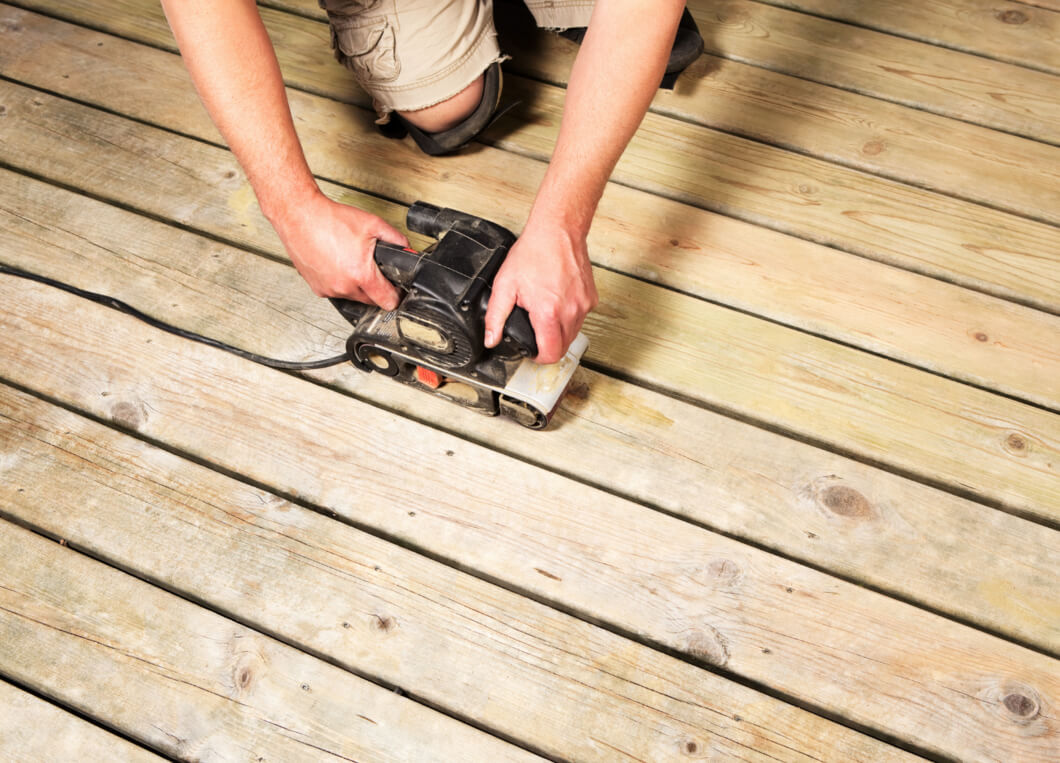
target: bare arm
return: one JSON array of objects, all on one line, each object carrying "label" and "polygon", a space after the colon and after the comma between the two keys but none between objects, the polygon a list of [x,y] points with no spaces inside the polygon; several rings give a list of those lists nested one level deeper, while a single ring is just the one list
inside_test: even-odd
[{"label": "bare arm", "polygon": [[405,236],[376,216],[329,200],[317,187],[298,140],[275,53],[253,0],[162,0],[162,4],[200,97],[246,173],[264,213],[276,229],[300,273],[319,296],[341,296],[374,303],[389,309],[396,306],[397,291],[376,269],[372,256],[376,238],[406,246]]},{"label": "bare arm", "polygon": [[497,276],[486,320],[488,346],[498,341],[506,316],[516,303],[529,311],[537,337],[540,363],[559,361],[597,300],[586,243],[592,219],[611,172],[641,122],[660,83],[684,5],[684,0],[598,0],[570,79],[562,124],[554,153],[523,232]]}]

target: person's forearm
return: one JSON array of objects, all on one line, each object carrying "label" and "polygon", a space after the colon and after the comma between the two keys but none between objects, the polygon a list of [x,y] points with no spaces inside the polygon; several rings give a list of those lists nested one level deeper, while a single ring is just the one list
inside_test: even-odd
[{"label": "person's forearm", "polygon": [[295,267],[318,296],[348,298],[392,309],[397,305],[398,293],[376,267],[373,256],[377,239],[407,246],[407,237],[375,215],[331,200],[321,192],[309,168],[295,130],[275,52],[253,0],[161,0],[201,99],[246,173],[262,209],[278,233]]},{"label": "person's forearm", "polygon": [[534,204],[530,219],[557,223],[583,237],[587,234],[601,196],[614,167],[642,120],[661,81],[684,5],[684,0],[598,0],[571,75],[561,128],[551,162]]},{"label": "person's forearm", "polygon": [[162,0],[163,7],[201,99],[247,175],[265,214],[275,225],[281,221],[285,211],[317,193],[318,189],[307,164],[295,131],[275,53],[253,0]]}]

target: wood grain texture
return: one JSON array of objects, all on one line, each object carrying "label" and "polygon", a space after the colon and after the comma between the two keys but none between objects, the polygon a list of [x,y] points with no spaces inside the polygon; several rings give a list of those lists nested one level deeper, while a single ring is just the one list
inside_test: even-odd
[{"label": "wood grain texture", "polygon": [[1049,9],[1048,2],[1008,2],[992,0],[877,0],[853,4],[839,0],[763,0],[770,4],[811,13],[934,44],[974,53],[1060,75],[1060,4]]},{"label": "wood grain texture", "polygon": [[148,763],[164,759],[42,699],[0,680],[0,758],[11,763],[38,763],[43,760],[119,760],[131,763]]},{"label": "wood grain texture", "polygon": [[[648,191],[673,197],[815,241],[1059,311],[1060,275],[1060,231],[1055,227],[976,206],[720,132],[703,139],[702,127],[690,131],[672,120],[650,115],[620,164],[616,178]],[[344,100],[359,97],[351,75],[333,61],[315,21],[263,9],[288,83]],[[517,127],[502,142],[498,131],[510,128],[514,118],[498,126],[491,139],[514,151],[544,157],[550,153],[559,119],[562,92],[543,86],[519,91],[528,101]],[[422,155],[405,144],[376,149],[355,142],[343,147],[343,173],[350,173],[349,151],[356,150],[364,173],[342,180],[356,184],[381,186],[377,192],[390,198],[405,198],[415,181],[398,182],[394,173],[410,162],[422,167]],[[528,209],[541,169],[507,168],[491,154],[490,168],[500,174],[497,193],[516,197],[504,206],[513,211]],[[1060,183],[1047,186],[1040,204],[1051,216],[1060,215],[1060,206],[1054,202]],[[105,14],[108,28],[115,28],[124,14],[103,13],[95,5],[77,14],[95,20]],[[305,129],[326,115],[318,112],[316,117],[296,113],[304,143],[313,138]],[[163,20],[152,36],[139,38],[164,46],[171,38]],[[596,218],[623,224],[623,214],[613,215],[605,205]],[[368,155],[382,150],[386,155],[379,168],[369,166]],[[1056,175],[1056,162],[1040,162],[1046,175]],[[313,168],[323,169],[306,145]],[[515,91],[519,81],[509,78],[509,90]],[[653,151],[659,139],[668,151]],[[475,186],[477,200],[483,198],[482,187]],[[139,25],[122,33],[135,34]]]},{"label": "wood grain texture", "polygon": [[[582,370],[542,450],[539,440],[406,387],[345,367],[316,374],[330,384],[390,409],[459,433],[528,461],[686,517],[791,556],[1049,650],[1060,651],[1060,612],[1050,603],[1056,568],[1054,531],[725,418],[659,394]],[[38,272],[116,296],[175,324],[257,352],[301,360],[329,356],[342,346],[349,329],[327,303],[314,299],[290,268],[10,173],[0,172],[0,239],[9,258]],[[836,497],[858,496],[869,510],[850,513]],[[913,562],[902,552],[912,543],[919,549]],[[1011,593],[997,596],[1000,585]]]},{"label": "wood grain texture", "polygon": [[845,24],[747,0],[711,0],[692,9],[705,40],[707,52],[786,74],[845,89],[1008,132],[1035,137],[1055,144],[1060,142],[1054,75]]},{"label": "wood grain texture", "polygon": [[[1,670],[94,716],[166,755],[188,760],[321,760],[480,760],[531,761],[539,758],[153,586],[4,521],[0,542],[4,587],[0,589]],[[75,484],[53,506],[91,505],[100,497],[99,484],[114,479],[121,467],[109,452],[97,472]],[[142,517],[163,511],[164,502],[135,507]],[[76,459],[68,475],[81,472]],[[228,522],[240,520],[224,510]],[[21,454],[8,452],[7,462]]]},{"label": "wood grain texture", "polygon": [[[694,751],[708,757],[819,759],[833,751],[864,760],[906,757],[898,751],[801,711],[365,534],[254,487],[218,475],[137,440],[2,387],[0,407],[6,423],[3,443],[12,457],[5,470],[4,501],[22,521],[185,594],[193,596],[343,666],[371,674],[416,696],[565,759],[612,760],[616,750],[637,759],[663,760]],[[361,733],[362,714],[379,724],[380,735],[407,730],[411,736],[421,724],[424,737],[432,725],[410,712],[400,719],[387,718],[387,706],[368,709],[353,699],[346,711],[351,733]],[[454,739],[435,753],[425,746],[412,760],[437,759],[464,743],[461,760],[494,760],[488,745]],[[320,681],[263,654],[260,662],[290,678],[293,691],[306,682],[317,693]],[[168,644],[168,617],[151,637]],[[221,619],[197,611],[191,624]],[[364,483],[365,492],[385,491],[385,485]],[[192,630],[208,636],[220,629],[200,626]]]},{"label": "wood grain texture", "polygon": [[[962,490],[972,491],[1026,514],[1054,522],[1060,514],[1060,484],[1056,454],[1060,444],[1057,416],[882,359],[604,270],[596,270],[602,305],[586,322],[592,360],[637,379],[838,448]],[[482,196],[483,178],[466,165],[460,175],[449,169],[443,183],[449,198],[459,191],[470,202]],[[17,111],[45,112],[46,96],[32,94]],[[191,211],[204,200],[195,194],[178,205]],[[429,173],[409,174],[410,182],[424,183]],[[426,184],[418,198],[438,198]],[[227,182],[237,189],[238,176],[229,168]],[[341,172],[341,151],[328,160]],[[178,150],[172,161],[183,164],[189,157]],[[1047,369],[1057,364],[1047,356],[1038,361]],[[159,196],[172,204],[174,189]],[[17,86],[3,85],[4,92],[17,91]],[[12,115],[17,101],[7,98]],[[1050,347],[1045,331],[1041,346]],[[213,176],[222,168],[205,168]],[[328,120],[319,114],[312,121]],[[1046,370],[1044,378],[1057,378]],[[131,175],[122,185],[135,182]]]},{"label": "wood grain texture", "polygon": [[[1029,718],[1005,716],[1003,700],[1018,681],[1020,697],[1040,697],[1039,707],[1051,707],[1060,688],[1052,659],[649,510],[486,449],[350,400],[291,376],[164,335],[97,305],[81,307],[78,324],[55,323],[51,316],[74,310],[74,299],[39,286],[0,283],[0,296],[6,305],[0,348],[22,360],[9,380],[257,482],[261,482],[440,558],[449,559],[527,594],[682,653],[894,737],[917,740],[919,747],[957,757],[1036,757],[1053,748],[1060,731],[1047,711]],[[930,719],[911,709],[932,706]]]}]

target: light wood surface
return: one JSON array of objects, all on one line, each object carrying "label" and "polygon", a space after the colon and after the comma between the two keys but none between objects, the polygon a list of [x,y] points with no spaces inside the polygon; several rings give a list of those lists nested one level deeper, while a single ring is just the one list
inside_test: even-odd
[{"label": "light wood surface", "polygon": [[[0,593],[1,670],[117,727],[167,755],[181,759],[254,760],[260,755],[281,760],[319,760],[321,755],[347,760],[484,760],[527,761],[539,758],[274,640],[29,531],[5,522],[0,537],[0,565],[5,581]],[[112,450],[96,475],[74,468],[65,472],[85,477],[48,501],[58,510],[90,506],[101,498],[98,480],[114,480],[117,467]],[[163,512],[166,502],[153,494],[150,501],[134,508],[142,516]],[[157,536],[140,538],[145,547],[177,539]],[[129,533],[118,516],[114,529]],[[228,508],[225,520],[239,521]],[[182,540],[193,545],[201,541],[192,536]]]},{"label": "light wood surface", "polygon": [[867,29],[748,0],[713,0],[698,4],[693,13],[703,33],[708,52],[786,74],[997,129],[1058,143],[1055,75]]},{"label": "light wood surface", "polygon": [[1038,0],[1006,2],[991,0],[887,0],[853,4],[839,0],[764,0],[774,5],[807,11],[827,17],[982,55],[1060,75],[1060,5],[1053,0]]},{"label": "light wood surface", "polygon": [[[1060,128],[1054,3],[886,0],[870,8],[824,0],[691,0],[709,49],[669,93],[660,92],[607,189],[589,242],[602,301],[585,326],[592,346],[549,432],[531,433],[344,365],[303,375],[278,372],[167,334],[83,298],[0,274],[0,698],[41,728],[0,745],[39,759],[90,758],[97,743],[182,759],[320,758],[326,751],[355,760],[631,759],[1046,760],[1060,744],[1060,596]],[[156,1],[21,0],[0,8],[0,260],[127,301],[159,318],[265,355],[300,361],[337,354],[350,327],[296,276],[243,177],[197,100]],[[460,156],[431,159],[374,131],[368,100],[332,57],[324,17],[314,0],[265,0],[261,12],[278,49],[300,138],[326,193],[398,223],[417,198],[463,209],[519,230],[556,137],[574,44],[520,24],[518,4],[501,3],[507,99],[523,101]]]},{"label": "light wood surface", "polygon": [[[859,760],[904,756],[871,739],[500,589],[247,485],[205,470],[150,445],[0,386],[0,409],[12,425],[3,434],[5,445],[28,463],[0,490],[16,519],[187,596],[192,595],[237,619],[347,669],[372,676],[447,711],[565,759],[608,760],[616,749],[638,759],[664,759],[685,748],[712,755],[763,758],[794,754],[813,758],[839,752]],[[290,702],[284,726],[325,726],[335,709],[346,746],[369,730],[380,732],[373,755],[407,759],[499,760],[527,757],[467,730],[432,747],[455,723],[374,686],[353,692],[361,683],[324,665],[315,670],[259,634],[183,603],[141,586],[118,621],[142,617],[143,597],[166,613],[148,653],[194,636],[187,663],[217,662],[216,676],[203,672],[194,689],[212,689],[250,706],[256,694],[274,710]],[[131,636],[118,631],[85,637],[125,644]],[[58,479],[41,479],[56,458],[65,466]],[[344,686],[350,701],[330,705],[328,696]],[[321,719],[296,718],[299,709],[320,707]],[[192,647],[200,642],[218,644],[199,657]],[[204,740],[207,730],[189,728],[188,739]],[[400,755],[398,733],[408,733],[406,754]],[[76,563],[53,564],[59,577]],[[96,607],[113,610],[101,591]],[[165,629],[186,630],[188,635],[173,637]],[[165,671],[193,670],[163,663]],[[84,586],[104,587],[87,575]],[[24,672],[43,671],[30,660]],[[412,503],[391,507],[402,514]],[[256,690],[247,698],[244,683]]]},{"label": "light wood surface", "polygon": [[[133,431],[258,483],[266,480],[278,490],[442,559],[459,559],[464,567],[599,622],[620,624],[624,630],[829,710],[903,739],[915,734],[921,745],[960,756],[1036,755],[1052,746],[1059,732],[1047,714],[1034,715],[1035,737],[1022,734],[1025,719],[983,712],[1002,699],[997,687],[1015,675],[1033,696],[1054,697],[1059,690],[1051,659],[610,496],[465,441],[419,425],[223,353],[161,335],[99,306],[85,306],[78,326],[54,326],[44,335],[37,331],[44,304],[73,308],[73,301],[31,285],[19,289],[0,283],[8,313],[0,347],[22,359],[12,381]],[[936,707],[937,725],[897,712],[906,703]],[[927,682],[920,666],[929,662],[933,679]],[[268,428],[247,425],[254,420],[270,421]]]},{"label": "light wood surface", "polygon": [[38,763],[42,760],[120,760],[132,763],[147,763],[164,760],[154,754],[39,697],[22,690],[4,681],[0,681],[0,758],[11,763]]}]

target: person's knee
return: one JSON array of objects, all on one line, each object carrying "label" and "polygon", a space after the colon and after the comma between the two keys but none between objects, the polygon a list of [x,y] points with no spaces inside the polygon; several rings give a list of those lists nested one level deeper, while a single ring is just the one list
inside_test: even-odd
[{"label": "person's knee", "polygon": [[435,133],[447,130],[461,123],[475,112],[482,100],[484,87],[484,74],[480,76],[460,92],[446,100],[423,109],[412,111],[400,111],[399,114],[407,121],[421,130],[430,133]]}]

